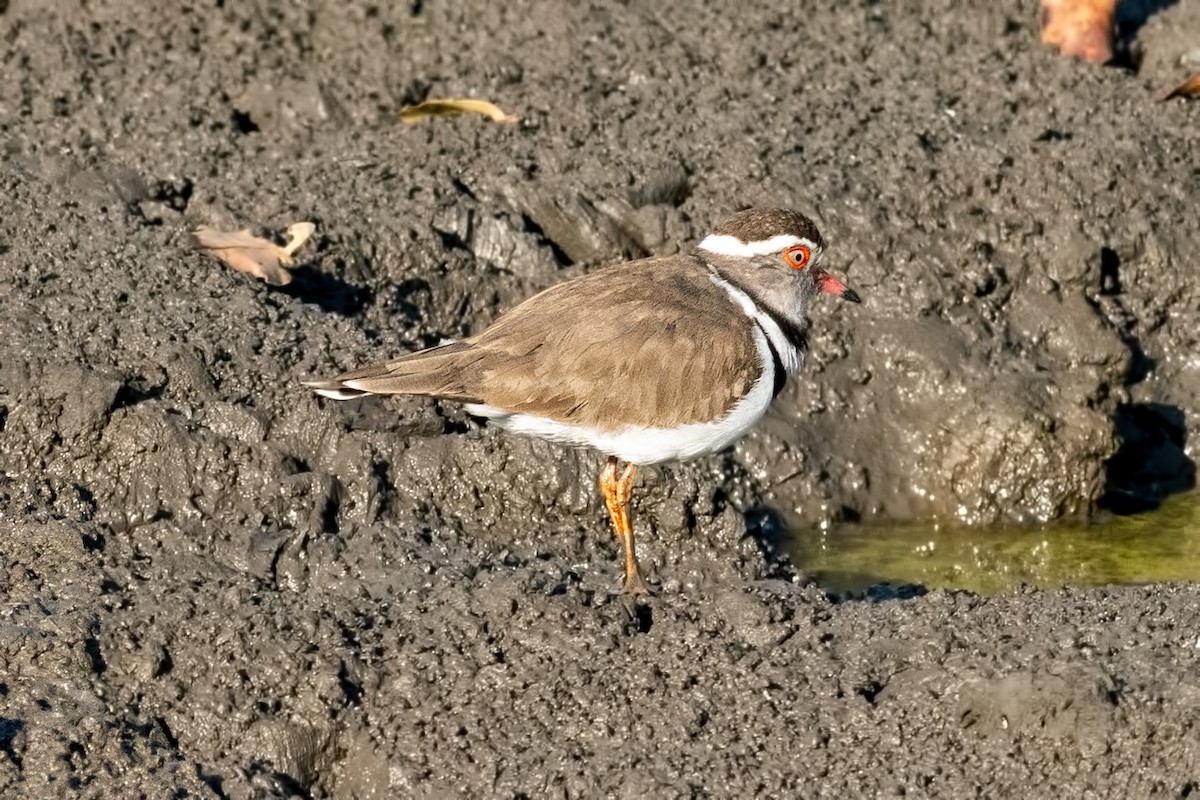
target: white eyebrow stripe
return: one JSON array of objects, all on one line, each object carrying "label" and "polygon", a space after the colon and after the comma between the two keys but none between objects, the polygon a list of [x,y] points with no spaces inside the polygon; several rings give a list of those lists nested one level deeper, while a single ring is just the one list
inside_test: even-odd
[{"label": "white eyebrow stripe", "polygon": [[781,234],[766,240],[750,242],[742,242],[736,236],[710,234],[698,244],[698,248],[710,252],[723,255],[747,257],[757,255],[767,255],[783,251],[787,248],[799,244],[804,244],[815,252],[816,248],[815,243],[805,238],[790,234]]}]

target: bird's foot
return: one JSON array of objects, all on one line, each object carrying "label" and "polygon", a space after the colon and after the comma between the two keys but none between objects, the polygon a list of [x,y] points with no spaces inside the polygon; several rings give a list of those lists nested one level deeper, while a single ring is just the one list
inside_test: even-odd
[{"label": "bird's foot", "polygon": [[622,592],[623,594],[635,597],[646,597],[652,594],[651,590],[641,574],[640,569],[635,568],[634,570],[626,575]]}]

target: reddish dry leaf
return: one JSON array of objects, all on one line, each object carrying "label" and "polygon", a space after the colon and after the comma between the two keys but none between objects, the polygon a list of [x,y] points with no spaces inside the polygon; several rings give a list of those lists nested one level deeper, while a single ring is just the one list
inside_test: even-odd
[{"label": "reddish dry leaf", "polygon": [[305,243],[315,230],[315,226],[307,221],[291,225],[287,230],[289,241],[287,245],[282,247],[252,234],[247,229],[235,232],[222,231],[206,227],[197,228],[193,234],[198,249],[223,261],[234,269],[244,272],[275,286],[282,286],[291,282],[292,277],[286,268],[292,265],[294,252]]},{"label": "reddish dry leaf", "polygon": [[1161,100],[1165,101],[1175,98],[1190,98],[1200,95],[1200,73],[1196,73],[1179,85],[1164,95]]},{"label": "reddish dry leaf", "polygon": [[411,123],[417,122],[431,116],[448,115],[456,115],[464,113],[474,113],[483,115],[494,121],[504,123],[516,123],[519,117],[509,114],[490,102],[473,99],[430,99],[418,104],[402,108],[399,113],[399,118],[402,122]]},{"label": "reddish dry leaf", "polygon": [[1113,39],[1115,22],[1116,0],[1042,0],[1042,42],[1055,47],[1065,56],[1074,56],[1095,64],[1107,63],[1113,56]]}]

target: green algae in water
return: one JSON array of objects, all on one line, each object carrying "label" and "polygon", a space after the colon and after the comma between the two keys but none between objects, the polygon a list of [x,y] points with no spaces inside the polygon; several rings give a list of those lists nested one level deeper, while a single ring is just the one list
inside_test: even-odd
[{"label": "green algae in water", "polygon": [[878,583],[918,583],[930,588],[955,588],[990,594],[1000,593],[1023,583],[1041,587],[1106,585],[1200,580],[1200,492],[1172,497],[1155,511],[1129,516],[1110,515],[1090,522],[1057,522],[1034,527],[1009,526],[984,529],[923,523],[841,525],[826,531],[804,530],[794,533],[791,555],[798,568],[832,591],[859,591]]}]

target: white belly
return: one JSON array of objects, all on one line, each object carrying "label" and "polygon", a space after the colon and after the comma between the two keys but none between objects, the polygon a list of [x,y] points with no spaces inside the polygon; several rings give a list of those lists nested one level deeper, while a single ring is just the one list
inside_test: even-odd
[{"label": "white belly", "polygon": [[746,395],[734,405],[726,415],[714,421],[689,423],[673,428],[634,426],[616,429],[603,429],[553,420],[522,413],[510,413],[494,407],[480,404],[468,404],[465,409],[471,414],[487,418],[509,431],[526,434],[578,446],[587,446],[631,463],[645,465],[678,460],[685,460],[722,450],[731,445],[757,423],[766,412],[773,398],[775,367],[766,336],[757,326],[753,331],[762,373]]}]

